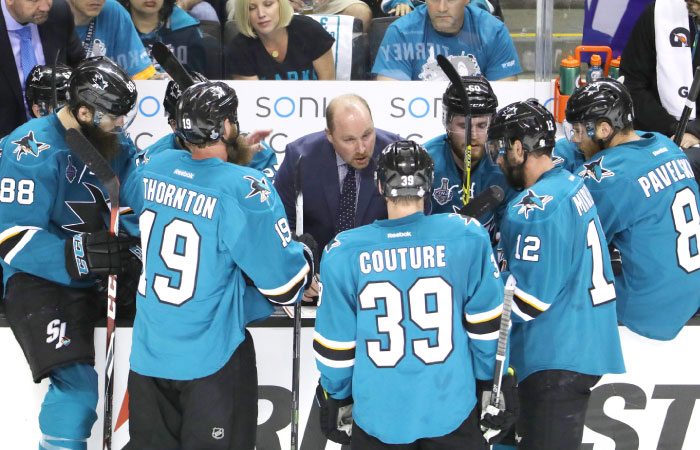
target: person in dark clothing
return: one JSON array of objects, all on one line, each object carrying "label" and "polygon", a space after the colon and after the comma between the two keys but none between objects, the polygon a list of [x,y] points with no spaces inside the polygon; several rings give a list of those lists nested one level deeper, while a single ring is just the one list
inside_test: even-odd
[{"label": "person in dark clothing", "polygon": [[335,80],[335,68],[332,50],[335,39],[314,19],[300,15],[293,15],[293,8],[288,0],[240,0],[235,3],[234,16],[240,32],[227,47],[227,59],[229,66],[226,71],[227,75],[235,79],[306,80]]}]

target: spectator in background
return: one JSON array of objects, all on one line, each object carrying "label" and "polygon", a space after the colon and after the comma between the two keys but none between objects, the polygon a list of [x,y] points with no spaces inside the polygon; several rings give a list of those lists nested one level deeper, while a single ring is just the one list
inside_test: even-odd
[{"label": "spectator in background", "polygon": [[234,79],[261,80],[315,80],[335,80],[335,69],[332,48],[335,39],[314,19],[301,15],[295,15],[289,0],[236,0],[234,12],[234,17],[240,32],[227,47],[227,59],[229,66],[225,73]]},{"label": "spectator in background", "polygon": [[[327,15],[345,15],[352,16],[361,20],[363,25],[363,31],[367,33],[372,16],[372,11],[366,3],[360,0],[314,0],[314,4],[313,13]],[[302,12],[304,4],[303,0],[290,0],[295,12]],[[228,0],[231,2],[236,0]]]},{"label": "spectator in background", "polygon": [[522,71],[513,42],[505,25],[498,19],[469,0],[427,0],[425,4],[416,8],[413,14],[409,14],[397,20],[389,26],[381,45],[372,70],[380,80],[447,80],[437,63],[436,58],[438,54],[445,54],[457,68],[459,73],[463,76],[481,73],[490,81],[499,80],[516,80],[516,75]]},{"label": "spectator in background", "polygon": [[[634,127],[641,130],[659,132],[671,137],[675,134],[676,128],[685,103],[684,91],[686,95],[692,80],[694,69],[700,65],[700,53],[695,51],[693,44],[696,40],[696,23],[700,8],[700,1],[696,0],[684,2],[680,0],[659,0],[648,5],[641,14],[632,32],[622,55],[620,72],[633,100],[635,116]],[[684,149],[700,143],[700,120],[691,120],[688,125],[687,130],[682,139],[681,145]]]},{"label": "spectator in background", "polygon": [[70,4],[75,20],[76,28],[78,35],[83,42],[83,47],[89,56],[106,56],[125,69],[128,74],[135,80],[142,80],[152,78],[162,78],[157,73],[137,33],[130,16],[126,9],[115,0],[70,0]]},{"label": "spectator in background", "polygon": [[[0,0],[3,15],[0,19],[0,35],[7,36],[0,40],[0,59],[3,63],[0,87],[0,137],[4,136],[31,118],[30,110],[25,101],[25,80],[35,65],[58,62],[75,66],[85,55],[75,30],[73,18],[65,0]],[[26,47],[31,50],[22,55],[21,49]]]},{"label": "spectator in background", "polygon": [[206,1],[200,0],[177,0],[176,5],[196,19],[206,21],[214,21],[219,22],[219,18],[215,8],[211,4]]},{"label": "spectator in background", "polygon": [[[177,6],[175,0],[124,0],[122,4],[129,12],[139,37],[149,54],[154,42],[161,42],[167,45],[182,64],[187,66],[192,70],[202,73],[206,76],[211,76],[207,70],[207,60],[220,57],[218,42],[209,42],[205,40],[199,27],[199,21]],[[164,72],[158,63],[152,59],[153,66],[160,72]]]},{"label": "spectator in background", "polygon": [[[412,0],[381,0],[381,9],[383,13],[387,15],[402,16],[406,15],[414,9],[414,4]],[[497,16],[496,11],[500,12],[500,8],[497,10],[493,4],[487,0],[471,0],[472,5],[476,6]],[[423,2],[416,1],[416,5],[422,4]]]}]

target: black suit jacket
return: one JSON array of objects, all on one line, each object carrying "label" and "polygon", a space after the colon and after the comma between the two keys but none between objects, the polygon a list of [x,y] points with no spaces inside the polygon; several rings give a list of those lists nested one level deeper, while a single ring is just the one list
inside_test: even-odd
[{"label": "black suit jacket", "polygon": [[[70,9],[65,0],[54,0],[48,19],[45,23],[38,26],[39,33],[46,63],[53,64],[59,51],[58,62],[74,66],[85,57],[81,42],[75,30],[74,20]],[[0,14],[0,67],[0,126],[0,137],[5,136],[26,121],[20,77],[17,71],[4,16]]]},{"label": "black suit jacket", "polygon": [[[294,170],[300,155],[302,155],[301,176],[304,201],[304,231],[312,235],[321,249],[326,246],[337,233],[337,220],[340,197],[340,186],[335,152],[324,131],[307,135],[287,145],[284,159],[275,177],[275,187],[282,199],[291,228],[296,230],[295,209]],[[360,185],[355,218],[355,227],[369,224],[378,219],[387,219],[387,213],[385,201],[378,191],[374,181],[374,172],[379,154],[388,144],[401,139],[398,135],[377,129],[373,156],[368,166],[360,171]]]}]

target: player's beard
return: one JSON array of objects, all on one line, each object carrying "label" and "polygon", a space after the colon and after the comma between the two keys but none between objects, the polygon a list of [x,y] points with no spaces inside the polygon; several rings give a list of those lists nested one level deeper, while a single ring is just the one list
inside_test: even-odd
[{"label": "player's beard", "polygon": [[244,136],[238,135],[232,139],[225,139],[222,141],[226,144],[227,161],[231,163],[243,166],[249,164],[253,157],[255,152],[249,144]]},{"label": "player's beard", "polygon": [[120,148],[119,137],[118,133],[104,131],[100,127],[90,123],[84,123],[79,121],[80,131],[107,161],[111,161],[119,152]]},{"label": "player's beard", "polygon": [[516,190],[520,191],[525,188],[524,169],[525,161],[515,166],[510,165],[507,158],[503,161],[503,171],[507,184]]}]

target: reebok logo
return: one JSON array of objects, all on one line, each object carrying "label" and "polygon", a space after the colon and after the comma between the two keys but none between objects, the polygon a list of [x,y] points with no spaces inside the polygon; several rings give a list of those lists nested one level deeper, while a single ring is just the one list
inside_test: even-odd
[{"label": "reebok logo", "polygon": [[194,178],[194,174],[190,172],[178,169],[175,169],[173,173],[176,175],[182,176],[188,178],[188,179],[192,179]]},{"label": "reebok logo", "polygon": [[399,232],[395,233],[389,233],[387,234],[387,238],[393,238],[408,237],[412,237],[411,232]]}]

